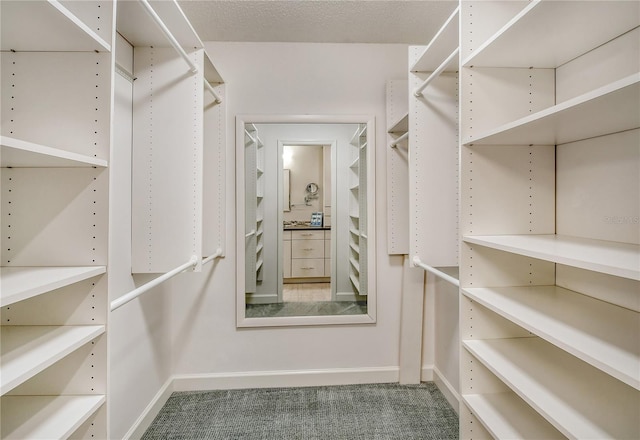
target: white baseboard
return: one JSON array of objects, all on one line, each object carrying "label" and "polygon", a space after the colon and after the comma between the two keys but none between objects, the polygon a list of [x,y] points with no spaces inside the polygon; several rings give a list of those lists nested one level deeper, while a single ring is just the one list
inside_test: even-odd
[{"label": "white baseboard", "polygon": [[434,376],[433,372],[434,366],[432,365],[423,365],[421,369],[421,382],[429,382],[433,381]]},{"label": "white baseboard", "polygon": [[452,385],[438,369],[437,367],[433,366],[433,380],[436,385],[453,408],[459,416],[459,410],[461,399],[460,395],[457,391]]},{"label": "white baseboard", "polygon": [[125,440],[138,440],[142,437],[171,395],[174,390],[173,387],[173,379],[171,376],[161,388],[136,421],[123,438]]},{"label": "white baseboard", "polygon": [[297,387],[341,385],[375,383],[388,383],[399,382],[399,367],[379,367],[377,368],[354,368],[314,370],[271,371],[203,374],[185,375],[177,375],[173,377],[173,391],[190,391],[223,389]]}]

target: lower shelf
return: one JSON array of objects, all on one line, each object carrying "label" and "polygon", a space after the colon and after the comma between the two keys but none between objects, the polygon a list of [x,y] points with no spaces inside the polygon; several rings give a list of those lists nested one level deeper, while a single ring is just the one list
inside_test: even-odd
[{"label": "lower shelf", "polygon": [[472,354],[486,367],[563,434],[571,438],[640,438],[640,425],[637,418],[640,413],[640,392],[546,342],[538,337],[485,340],[463,340],[463,347]]},{"label": "lower shelf", "polygon": [[1,337],[0,386],[0,392],[4,394],[100,335],[105,332],[105,326],[101,325],[93,326],[0,326]]},{"label": "lower shelf", "polygon": [[488,431],[497,439],[545,439],[550,440],[566,438],[528,405],[514,393],[506,392],[506,393],[463,395],[462,397],[464,402]]},{"label": "lower shelf", "polygon": [[103,405],[106,399],[103,395],[89,396],[2,396],[1,413],[2,425],[0,434],[3,440],[46,439],[65,439],[69,437],[92,415]]}]

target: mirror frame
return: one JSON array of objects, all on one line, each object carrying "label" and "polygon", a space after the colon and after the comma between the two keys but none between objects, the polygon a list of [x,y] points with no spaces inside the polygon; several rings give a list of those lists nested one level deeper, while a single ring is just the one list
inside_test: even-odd
[{"label": "mirror frame", "polygon": [[[375,177],[376,164],[375,119],[374,115],[236,115],[236,137],[235,141],[236,165],[236,328],[253,327],[314,326],[320,325],[375,324],[377,319],[376,241],[375,202],[376,198]],[[245,205],[244,138],[245,124],[367,124],[367,227],[368,245],[367,252],[368,272],[367,313],[359,315],[296,316],[247,318],[245,312],[245,236],[244,229]]]}]

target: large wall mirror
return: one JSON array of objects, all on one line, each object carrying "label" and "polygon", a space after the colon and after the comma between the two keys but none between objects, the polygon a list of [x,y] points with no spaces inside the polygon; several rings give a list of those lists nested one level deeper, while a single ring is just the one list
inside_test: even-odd
[{"label": "large wall mirror", "polygon": [[374,323],[376,318],[375,265],[375,159],[374,118],[370,116],[238,116],[236,120],[237,205],[237,255],[238,261],[237,321],[238,327]]}]

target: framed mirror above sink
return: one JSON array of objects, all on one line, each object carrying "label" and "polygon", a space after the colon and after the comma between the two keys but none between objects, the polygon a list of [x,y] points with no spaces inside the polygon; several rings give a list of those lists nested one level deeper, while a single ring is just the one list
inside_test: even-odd
[{"label": "framed mirror above sink", "polygon": [[244,115],[236,117],[236,146],[237,218],[245,220],[237,226],[237,326],[242,327],[376,323],[375,242],[375,129],[373,116],[292,116]]}]

